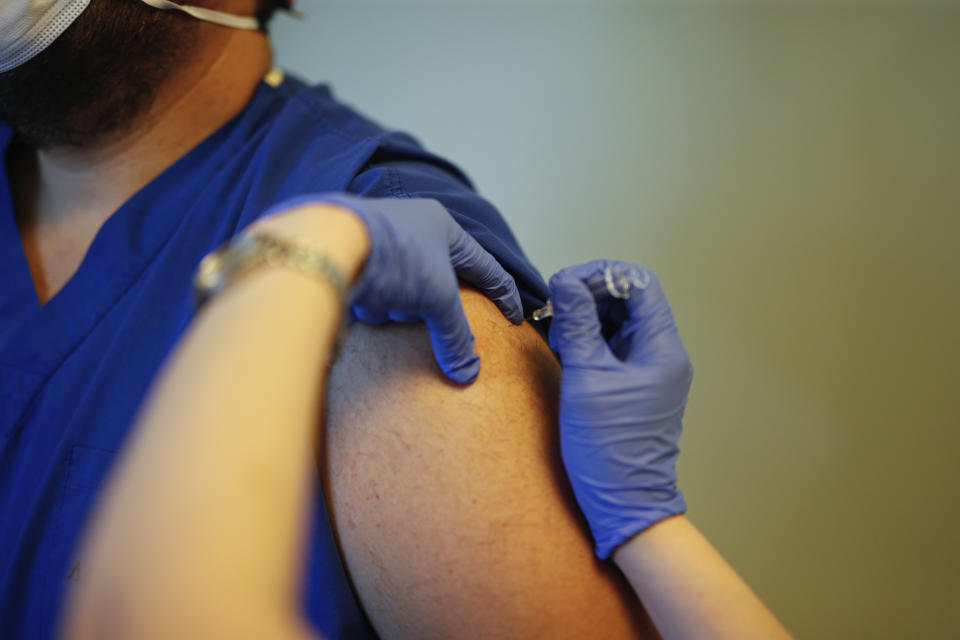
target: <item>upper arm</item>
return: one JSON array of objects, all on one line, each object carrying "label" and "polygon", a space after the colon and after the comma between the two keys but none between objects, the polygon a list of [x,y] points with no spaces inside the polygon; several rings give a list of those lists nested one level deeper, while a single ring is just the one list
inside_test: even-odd
[{"label": "upper arm", "polygon": [[563,473],[556,430],[559,365],[531,326],[513,327],[483,295],[467,290],[461,292],[483,365],[476,383],[462,388],[445,380],[433,360],[427,333],[421,325],[355,326],[330,374],[327,398],[325,488],[346,567],[365,610],[379,634],[385,637],[658,637],[629,588],[612,566],[598,562]]}]

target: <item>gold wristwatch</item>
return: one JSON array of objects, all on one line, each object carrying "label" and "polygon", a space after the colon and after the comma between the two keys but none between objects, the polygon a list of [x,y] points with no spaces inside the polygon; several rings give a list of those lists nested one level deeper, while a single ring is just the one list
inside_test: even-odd
[{"label": "gold wristwatch", "polygon": [[345,301],[348,291],[346,281],[338,268],[322,253],[305,241],[288,240],[260,232],[239,234],[204,258],[199,265],[194,280],[193,300],[197,309],[203,306],[206,302],[233,282],[262,265],[280,266],[297,270],[310,275],[317,275],[334,288],[342,305]]}]

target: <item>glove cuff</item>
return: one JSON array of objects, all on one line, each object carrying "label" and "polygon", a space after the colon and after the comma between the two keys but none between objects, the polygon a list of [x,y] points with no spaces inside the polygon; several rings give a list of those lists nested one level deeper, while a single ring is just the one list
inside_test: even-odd
[{"label": "glove cuff", "polygon": [[675,496],[667,502],[648,507],[640,507],[623,514],[618,524],[612,528],[605,528],[603,532],[593,531],[595,542],[595,552],[598,558],[602,560],[608,559],[615,549],[638,534],[661,521],[672,516],[686,513],[687,507],[682,492],[678,490]]}]

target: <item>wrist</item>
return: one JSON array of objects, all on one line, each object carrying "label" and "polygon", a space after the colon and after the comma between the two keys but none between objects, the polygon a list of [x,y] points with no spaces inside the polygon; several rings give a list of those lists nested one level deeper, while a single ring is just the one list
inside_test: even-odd
[{"label": "wrist", "polygon": [[301,242],[306,242],[312,247],[323,253],[340,272],[348,284],[354,283],[370,251],[369,233],[358,215],[345,206],[319,202],[297,206],[281,213],[262,218],[251,225],[246,232],[255,234],[258,230],[283,239],[295,239]]},{"label": "wrist", "polygon": [[[685,513],[687,508],[681,491],[673,491],[669,497],[657,496],[646,490],[625,486],[623,482],[617,481],[622,488],[618,494],[619,504],[613,504],[603,495],[595,496],[580,504],[588,507],[583,509],[591,528],[595,542],[595,553],[599,559],[610,559],[617,549],[622,547],[629,541],[676,515]],[[597,508],[599,503],[607,503],[605,508]]]},{"label": "wrist", "polygon": [[662,519],[632,535],[612,550],[610,557],[621,570],[625,570],[627,565],[632,565],[649,541],[658,537],[675,529],[679,526],[686,526],[687,520],[685,514],[679,513]]}]

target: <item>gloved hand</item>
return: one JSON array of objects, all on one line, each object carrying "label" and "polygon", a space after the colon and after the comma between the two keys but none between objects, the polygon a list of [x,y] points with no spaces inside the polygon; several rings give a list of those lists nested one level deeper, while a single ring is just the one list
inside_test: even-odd
[{"label": "gloved hand", "polygon": [[448,377],[459,383],[471,382],[479,375],[480,359],[474,352],[474,338],[463,309],[458,290],[458,277],[477,288],[493,301],[508,319],[517,325],[523,321],[522,303],[515,281],[485,249],[459,226],[439,202],[431,199],[368,198],[341,193],[322,193],[285,202],[274,209],[289,209],[299,205],[327,202],[348,208],[362,220],[369,233],[370,251],[363,268],[353,287],[349,303],[355,318],[367,323],[402,322],[426,322],[437,363]]},{"label": "gloved hand", "polygon": [[605,560],[617,546],[656,522],[687,510],[682,494],[677,488],[676,462],[683,415],[692,378],[692,366],[679,335],[671,310],[656,276],[649,271],[649,285],[641,291],[634,290],[628,300],[618,300],[606,293],[593,294],[587,284],[603,278],[604,268],[613,261],[596,261],[560,271],[550,279],[554,316],[550,332],[550,345],[559,355],[562,366],[560,428],[562,456],[574,493],[594,535],[596,555]]}]

